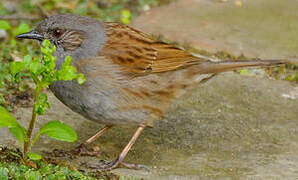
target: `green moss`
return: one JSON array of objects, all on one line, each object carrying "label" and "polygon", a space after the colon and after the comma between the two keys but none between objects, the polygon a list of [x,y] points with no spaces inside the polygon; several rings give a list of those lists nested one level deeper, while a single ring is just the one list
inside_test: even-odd
[{"label": "green moss", "polygon": [[35,161],[30,163],[31,166],[23,164],[19,158],[21,152],[17,149],[11,149],[4,147],[0,147],[0,179],[2,180],[11,179],[15,179],[19,180],[23,179],[34,180],[40,179],[55,180],[59,179],[60,180],[68,179],[77,180],[90,180],[105,179],[114,180],[118,179],[123,180],[139,180],[135,178],[128,178],[123,176],[119,176],[112,173],[106,172],[84,172],[83,170],[79,170],[67,164],[53,159],[45,158],[40,161]]},{"label": "green moss", "polygon": [[86,179],[91,180],[96,178],[83,173],[75,169],[64,166],[57,163],[50,163],[49,160],[44,159],[38,162],[30,162],[31,166],[25,165],[21,162],[18,156],[21,155],[20,151],[16,149],[9,149],[4,147],[0,147],[0,177],[3,179],[41,179],[41,177],[49,179]]}]

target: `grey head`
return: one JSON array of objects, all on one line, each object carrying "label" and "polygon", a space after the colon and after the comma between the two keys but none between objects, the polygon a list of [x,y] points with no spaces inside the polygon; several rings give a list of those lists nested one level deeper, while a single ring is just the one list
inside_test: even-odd
[{"label": "grey head", "polygon": [[61,64],[65,57],[69,55],[75,60],[96,56],[101,49],[104,44],[106,40],[105,32],[103,24],[96,20],[91,18],[70,14],[61,14],[52,16],[44,20],[33,30],[29,32],[21,34],[17,36],[18,38],[31,39],[36,40],[40,42],[45,39],[49,39],[52,43],[56,45],[57,49],[54,55],[57,56],[57,62],[58,66]]}]

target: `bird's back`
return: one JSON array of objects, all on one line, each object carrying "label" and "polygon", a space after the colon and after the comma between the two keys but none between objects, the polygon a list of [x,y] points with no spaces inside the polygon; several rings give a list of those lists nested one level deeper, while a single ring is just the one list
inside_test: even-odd
[{"label": "bird's back", "polygon": [[[178,98],[186,92],[190,88],[211,77],[214,73],[231,70],[242,67],[251,66],[259,66],[277,64],[283,63],[278,61],[233,61],[213,62],[195,57],[184,50],[173,46],[169,44],[153,40],[150,36],[127,26],[114,23],[104,23],[103,26],[105,28],[106,40],[103,46],[96,56],[87,58],[74,59],[73,63],[77,67],[78,71],[86,76],[87,80],[81,87],[70,84],[77,82],[72,82],[68,85],[56,83],[52,89],[59,99],[75,111],[94,121],[107,124],[121,124],[132,123],[149,125],[156,119],[163,118],[164,114],[172,101]],[[68,88],[76,97],[76,101],[70,101],[67,97],[67,93],[62,91]]]}]

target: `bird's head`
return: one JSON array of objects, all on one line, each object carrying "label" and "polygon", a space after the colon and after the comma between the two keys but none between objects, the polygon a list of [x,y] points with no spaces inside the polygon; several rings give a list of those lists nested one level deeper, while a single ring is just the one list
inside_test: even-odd
[{"label": "bird's head", "polygon": [[81,56],[91,56],[96,54],[101,48],[105,41],[105,33],[103,25],[98,21],[94,19],[71,14],[61,14],[52,16],[44,20],[33,30],[29,32],[21,34],[17,36],[18,38],[29,39],[33,39],[41,42],[45,39],[50,40],[57,48],[57,52],[64,55]]}]

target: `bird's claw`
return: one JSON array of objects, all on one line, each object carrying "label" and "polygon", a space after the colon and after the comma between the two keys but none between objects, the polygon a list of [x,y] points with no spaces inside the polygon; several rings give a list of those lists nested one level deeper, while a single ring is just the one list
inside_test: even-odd
[{"label": "bird's claw", "polygon": [[126,168],[138,170],[143,169],[147,171],[151,171],[152,170],[148,167],[144,165],[136,164],[127,163],[123,162],[119,162],[118,159],[117,160],[108,162],[110,161],[101,160],[97,163],[85,163],[83,164],[85,167],[99,171],[109,171],[118,168],[120,165]]},{"label": "bird's claw", "polygon": [[67,151],[58,149],[54,149],[51,155],[55,157],[65,157],[74,158],[80,156],[97,156],[101,153],[98,151],[88,149],[86,145],[84,144],[82,144],[72,150]]},{"label": "bird's claw", "polygon": [[120,162],[121,165],[127,168],[132,169],[138,170],[142,169],[146,171],[151,172],[151,168],[148,167],[148,166],[141,164],[134,164],[122,162],[121,164]]},{"label": "bird's claw", "polygon": [[120,163],[116,160],[117,161],[111,161],[111,162],[103,160],[101,160],[97,163],[84,163],[83,165],[88,168],[93,169],[97,171],[109,171],[118,167]]}]

